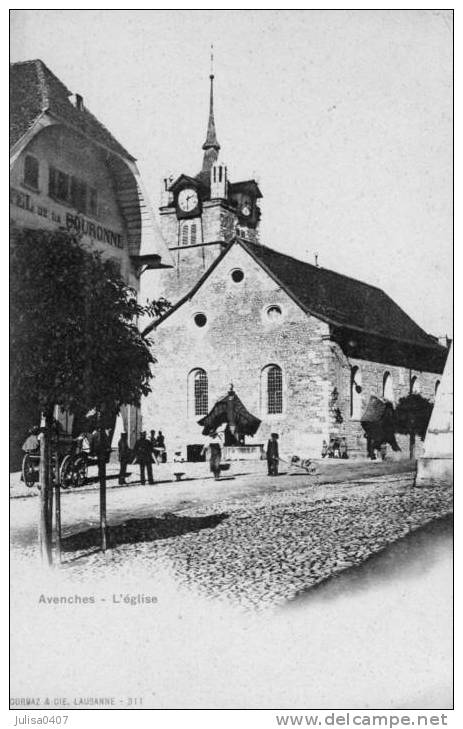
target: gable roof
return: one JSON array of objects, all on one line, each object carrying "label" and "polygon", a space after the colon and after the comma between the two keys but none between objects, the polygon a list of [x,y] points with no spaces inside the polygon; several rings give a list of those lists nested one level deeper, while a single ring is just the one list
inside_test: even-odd
[{"label": "gable roof", "polygon": [[10,64],[10,147],[12,147],[26,134],[41,115],[46,111],[61,122],[68,125],[121,156],[132,161],[135,159],[112,135],[106,127],[89,111],[84,106],[80,109],[76,108],[69,98],[72,94],[67,88],[48,68],[40,59]]},{"label": "gable roof", "polygon": [[437,340],[428,334],[420,327],[381,289],[345,275],[304,262],[265,246],[242,240],[243,247],[280,282],[285,291],[297,301],[305,311],[335,326],[351,329],[420,346],[442,349]]},{"label": "gable roof", "polygon": [[386,293],[376,287],[327,269],[321,268],[297,259],[260,244],[236,238],[221,253],[189,292],[181,299],[160,319],[148,326],[143,333],[148,333],[192,297],[222,260],[234,244],[238,244],[251,255],[254,259],[306,313],[314,316],[336,327],[355,330],[367,334],[422,347],[431,348],[440,352],[446,351],[436,340],[417,325]]}]

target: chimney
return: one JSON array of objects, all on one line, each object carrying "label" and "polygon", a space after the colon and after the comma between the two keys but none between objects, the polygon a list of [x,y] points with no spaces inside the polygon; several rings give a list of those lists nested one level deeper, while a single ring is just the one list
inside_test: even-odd
[{"label": "chimney", "polygon": [[169,206],[173,204],[173,193],[168,190],[173,181],[173,175],[167,175],[162,178],[161,187],[161,207],[165,207]]},{"label": "chimney", "polygon": [[78,111],[82,111],[84,108],[84,103],[83,98],[80,94],[76,93],[75,96],[75,107]]}]

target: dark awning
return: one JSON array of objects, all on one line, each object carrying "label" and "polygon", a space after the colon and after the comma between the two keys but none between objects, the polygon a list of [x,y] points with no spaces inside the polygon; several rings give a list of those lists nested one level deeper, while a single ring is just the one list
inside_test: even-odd
[{"label": "dark awning", "polygon": [[257,431],[260,425],[261,421],[250,413],[247,410],[232,388],[231,388],[225,397],[217,401],[209,413],[204,417],[198,421],[198,425],[203,426],[203,435],[208,435],[214,432],[223,424],[228,424],[230,427],[234,427],[237,432],[243,435],[253,436]]},{"label": "dark awning", "polygon": [[386,411],[391,405],[388,401],[385,400],[372,395],[370,398],[366,408],[361,418],[361,423],[371,423],[378,422],[382,420]]}]

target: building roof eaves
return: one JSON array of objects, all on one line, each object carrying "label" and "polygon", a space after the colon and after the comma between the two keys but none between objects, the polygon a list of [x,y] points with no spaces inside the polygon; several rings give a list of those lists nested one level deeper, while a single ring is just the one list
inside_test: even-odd
[{"label": "building roof eaves", "polygon": [[125,161],[129,160],[135,163],[137,159],[124,150],[126,154],[123,154],[115,149],[111,146],[99,140],[88,134],[65,118],[61,116],[58,112],[53,109],[50,109],[46,111],[56,122],[66,127],[87,140],[88,141],[104,150],[106,152],[114,155]]},{"label": "building roof eaves", "polygon": [[[336,327],[362,332],[368,335],[421,347],[441,351],[441,345],[422,329],[380,288],[326,269],[322,269],[275,250],[242,239],[240,242],[250,254],[305,312]],[[362,302],[376,312],[376,318],[373,314],[372,324],[377,320],[377,326],[365,326],[359,319],[359,309],[350,307],[354,294],[359,297],[360,314],[364,317]],[[384,315],[381,310],[388,307],[398,326],[403,328],[403,334],[396,335],[385,321]],[[346,307],[346,316],[336,317],[336,311],[341,305]],[[319,303],[312,308],[307,292]],[[325,310],[333,299],[333,312]],[[278,272],[284,272],[283,279]],[[305,297],[300,296],[301,291]]]}]

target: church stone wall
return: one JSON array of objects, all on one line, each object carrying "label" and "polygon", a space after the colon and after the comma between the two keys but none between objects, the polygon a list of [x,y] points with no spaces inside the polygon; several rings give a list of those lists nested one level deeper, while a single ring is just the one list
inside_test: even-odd
[{"label": "church stone wall", "polygon": [[236,214],[228,209],[221,201],[205,201],[203,205],[202,226],[203,224],[203,239],[204,243],[209,243],[217,241],[229,242],[234,235],[237,221]]},{"label": "church stone wall", "polygon": [[[240,246],[234,246],[194,297],[165,320],[153,334],[154,345],[153,350],[158,362],[153,368],[152,394],[143,403],[143,427],[147,430],[160,428],[165,432],[168,450],[205,441],[191,409],[188,374],[197,367],[207,371],[209,385],[209,408],[227,392],[230,382],[249,411],[263,420],[259,430],[250,443],[265,443],[272,431],[279,432],[281,453],[320,453],[322,441],[329,429],[328,417],[329,371],[330,351],[327,346],[328,326],[319,320],[307,316]],[[284,411],[282,415],[267,415],[263,406],[261,382],[263,369],[272,363],[282,368]],[[274,322],[269,320],[265,310],[274,303],[281,307],[282,317]],[[192,319],[196,313],[204,313],[208,319],[205,328],[198,328]],[[230,273],[240,267],[246,275],[241,283],[233,283]]]},{"label": "church stone wall", "polygon": [[172,305],[176,303],[191,290],[212,264],[222,251],[222,244],[218,244],[186,247],[171,250],[171,254],[174,264],[174,268],[153,272],[156,274],[142,282],[141,295],[149,299],[156,299],[163,295]]},{"label": "church stone wall", "polygon": [[[331,384],[329,416],[330,424],[330,434],[334,436],[346,437],[350,457],[366,457],[366,442],[360,420],[351,418],[350,385],[351,367],[358,367],[361,374],[361,409],[363,413],[371,395],[383,397],[383,379],[386,372],[390,373],[392,379],[395,405],[401,397],[409,395],[412,378],[416,377],[420,394],[434,403],[436,382],[441,379],[439,375],[391,365],[346,357],[339,345],[333,342],[328,342],[331,354],[329,367]],[[389,445],[387,457],[397,458],[408,458],[410,453],[409,437],[399,434],[396,439],[402,451],[394,453]],[[423,450],[423,442],[417,436],[415,446],[415,457],[420,456]],[[336,413],[338,409],[343,422],[337,422]]]},{"label": "church stone wall", "polygon": [[[366,457],[366,442],[360,420],[352,419],[350,413],[350,387],[351,367],[358,366],[361,373],[361,413],[372,394],[382,397],[385,372],[391,373],[395,402],[409,393],[411,379],[417,375],[420,394],[433,401],[437,375],[365,360],[348,359],[338,344],[329,339],[329,325],[304,313],[278,285],[239,245],[234,245],[198,291],[153,332],[154,352],[158,362],[153,368],[152,393],[143,404],[143,427],[147,430],[160,428],[165,432],[170,455],[175,448],[202,443],[204,439],[192,411],[191,372],[199,367],[207,372],[209,387],[208,409],[226,393],[231,382],[248,410],[261,419],[262,423],[254,439],[247,439],[251,443],[265,443],[273,430],[280,434],[280,450],[283,455],[298,454],[314,457],[321,456],[322,441],[334,437],[346,437],[350,457]],[[281,367],[283,375],[283,414],[267,415],[263,402],[262,371],[270,363]],[[402,451],[393,454],[388,446],[388,457],[409,458],[409,437],[399,435],[397,439]],[[185,259],[178,272],[167,272],[181,283],[185,275],[194,276]],[[281,306],[282,316],[276,321],[270,321],[266,314],[268,307],[275,304]],[[204,313],[208,321],[204,328],[198,328],[193,321],[196,313]],[[231,272],[239,267],[245,274],[242,283],[233,283]],[[201,255],[202,248],[181,250],[182,256]],[[417,438],[414,455],[419,456],[422,450],[422,442]],[[187,291],[198,278],[189,280]]]}]

